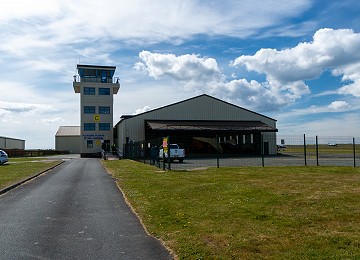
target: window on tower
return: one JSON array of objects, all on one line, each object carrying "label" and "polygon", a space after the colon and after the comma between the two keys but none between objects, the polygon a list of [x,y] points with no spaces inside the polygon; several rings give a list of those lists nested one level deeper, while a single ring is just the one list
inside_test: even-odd
[{"label": "window on tower", "polygon": [[95,88],[93,87],[84,87],[84,95],[95,95]]},{"label": "window on tower", "polygon": [[84,114],[95,114],[95,106],[84,106]]},{"label": "window on tower", "polygon": [[95,123],[84,123],[84,131],[95,131]]},{"label": "window on tower", "polygon": [[107,107],[100,106],[99,109],[99,114],[110,114],[110,107],[107,106]]},{"label": "window on tower", "polygon": [[99,123],[99,130],[102,131],[110,131],[110,123]]},{"label": "window on tower", "polygon": [[110,95],[110,88],[99,88],[99,95]]}]

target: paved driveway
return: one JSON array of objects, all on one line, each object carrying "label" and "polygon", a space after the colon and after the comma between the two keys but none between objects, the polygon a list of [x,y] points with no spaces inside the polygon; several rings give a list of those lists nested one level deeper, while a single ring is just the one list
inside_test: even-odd
[{"label": "paved driveway", "polygon": [[126,204],[113,179],[105,171],[98,159],[70,159],[52,171],[25,184],[5,194],[0,197],[0,259],[172,259],[169,253],[156,239],[147,235],[139,221]]}]

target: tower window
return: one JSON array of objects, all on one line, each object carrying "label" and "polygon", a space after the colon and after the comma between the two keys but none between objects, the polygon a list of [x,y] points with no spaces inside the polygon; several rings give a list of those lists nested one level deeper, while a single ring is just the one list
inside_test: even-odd
[{"label": "tower window", "polygon": [[95,106],[84,106],[84,114],[95,114]]},{"label": "tower window", "polygon": [[110,107],[104,107],[100,106],[99,109],[99,114],[110,114]]},{"label": "tower window", "polygon": [[110,131],[110,123],[99,123],[99,130],[102,131]]},{"label": "tower window", "polygon": [[99,88],[99,95],[110,95],[110,88]]},{"label": "tower window", "polygon": [[84,123],[84,131],[95,131],[95,123]]},{"label": "tower window", "polygon": [[95,88],[93,87],[84,87],[84,95],[95,95]]}]

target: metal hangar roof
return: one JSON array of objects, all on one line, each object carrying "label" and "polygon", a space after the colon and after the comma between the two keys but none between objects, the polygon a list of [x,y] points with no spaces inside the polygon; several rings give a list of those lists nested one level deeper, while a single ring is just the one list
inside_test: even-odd
[{"label": "metal hangar roof", "polygon": [[188,121],[184,120],[147,120],[146,124],[148,128],[154,131],[202,131],[249,131],[272,132],[277,132],[277,129],[266,124],[260,121],[206,121],[192,120]]}]

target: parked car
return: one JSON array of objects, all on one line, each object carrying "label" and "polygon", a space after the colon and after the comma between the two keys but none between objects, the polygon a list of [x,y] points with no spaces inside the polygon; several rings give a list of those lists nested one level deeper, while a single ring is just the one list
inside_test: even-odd
[{"label": "parked car", "polygon": [[[172,162],[175,160],[179,160],[179,161],[181,164],[184,160],[185,156],[185,150],[179,148],[179,145],[175,144],[171,144],[169,145],[170,149],[170,161]],[[159,155],[159,159],[163,159],[163,148],[164,147],[160,146]],[[166,162],[168,158],[168,154],[166,153],[165,153],[165,160]]]},{"label": "parked car", "polygon": [[8,156],[6,152],[2,150],[0,150],[0,165],[2,165],[7,162],[8,162]]}]

